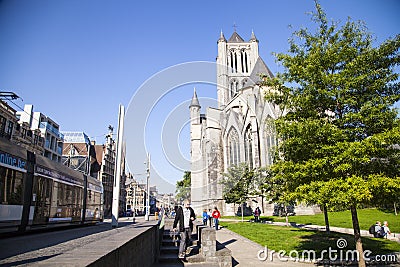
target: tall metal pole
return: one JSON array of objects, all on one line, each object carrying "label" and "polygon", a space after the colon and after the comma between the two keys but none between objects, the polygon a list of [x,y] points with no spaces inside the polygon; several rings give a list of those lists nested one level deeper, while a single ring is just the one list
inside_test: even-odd
[{"label": "tall metal pole", "polygon": [[118,227],[119,207],[120,185],[120,178],[123,170],[121,170],[123,144],[123,140],[124,120],[125,110],[123,105],[120,105],[119,108],[118,132],[117,139],[117,150],[115,162],[115,170],[113,191],[112,212],[112,228]]},{"label": "tall metal pole", "polygon": [[134,187],[134,192],[133,207],[133,222],[135,222],[136,212],[136,188],[137,184],[135,180]]},{"label": "tall metal pole", "polygon": [[147,193],[146,202],[146,209],[145,220],[148,221],[149,221],[150,209],[150,190],[149,186],[150,170],[150,155],[148,152],[147,159],[147,181],[146,188]]}]

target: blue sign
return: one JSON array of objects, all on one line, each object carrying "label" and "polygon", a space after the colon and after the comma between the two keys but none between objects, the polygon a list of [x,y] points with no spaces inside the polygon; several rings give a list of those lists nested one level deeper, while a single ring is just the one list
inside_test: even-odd
[{"label": "blue sign", "polygon": [[25,170],[26,162],[26,161],[18,157],[12,155],[5,152],[0,151],[0,163],[16,168]]}]

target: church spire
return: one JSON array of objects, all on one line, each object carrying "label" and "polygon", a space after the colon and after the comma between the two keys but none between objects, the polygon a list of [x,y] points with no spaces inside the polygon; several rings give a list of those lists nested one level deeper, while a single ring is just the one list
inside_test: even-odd
[{"label": "church spire", "polygon": [[196,92],[196,90],[194,87],[194,92],[190,106],[190,108],[193,107],[198,106],[196,107],[201,107],[198,100]]},{"label": "church spire", "polygon": [[226,42],[226,39],[223,33],[223,32],[221,28],[220,39],[219,37],[218,42]]},{"label": "church spire", "polygon": [[252,42],[253,41],[258,42],[258,41],[255,35],[253,29],[252,32],[251,37],[249,41]]}]

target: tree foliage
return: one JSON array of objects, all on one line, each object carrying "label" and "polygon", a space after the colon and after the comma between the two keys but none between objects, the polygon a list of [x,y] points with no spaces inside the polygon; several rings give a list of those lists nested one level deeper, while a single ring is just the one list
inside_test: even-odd
[{"label": "tree foliage", "polygon": [[229,167],[227,173],[223,173],[221,182],[223,185],[223,197],[226,203],[234,203],[238,204],[242,203],[247,200],[253,191],[255,187],[254,179],[255,175],[255,171],[249,168],[249,166],[245,163],[241,163],[238,165],[233,165]]},{"label": "tree foliage", "polygon": [[316,11],[312,18],[317,25],[317,31],[311,32],[307,29],[296,30],[289,42],[290,46],[288,53],[276,54],[277,60],[286,69],[271,79],[265,78],[265,85],[270,86],[271,90],[266,97],[286,112],[276,122],[276,128],[280,142],[277,153],[277,160],[270,170],[275,178],[284,181],[288,198],[326,205],[330,208],[348,208],[352,210],[355,234],[359,233],[356,211],[357,205],[365,203],[381,203],[388,199],[398,199],[400,194],[399,167],[399,159],[400,129],[396,111],[392,105],[400,99],[399,74],[394,70],[399,63],[400,34],[376,47],[372,36],[362,22],[352,22],[349,18],[342,26],[338,23],[328,21],[320,5],[316,1]]},{"label": "tree foliage", "polygon": [[179,181],[177,181],[176,186],[176,199],[179,200],[190,199],[191,195],[191,172],[189,171],[185,171],[184,174],[183,179]]},{"label": "tree foliage", "polygon": [[[272,169],[276,176],[288,182],[287,190],[294,191],[301,185],[324,182],[331,183],[331,193],[335,187],[332,178],[342,181],[338,185],[348,184],[350,188],[361,180],[368,184],[373,182],[372,176],[380,175],[386,177],[388,185],[392,181],[397,182],[399,161],[398,153],[399,135],[399,121],[396,117],[397,113],[392,104],[400,100],[400,90],[398,75],[393,68],[399,64],[400,35],[388,40],[377,47],[372,47],[373,39],[363,23],[347,21],[340,29],[337,23],[329,24],[321,7],[316,3],[317,13],[312,17],[319,27],[316,33],[311,33],[306,28],[295,32],[290,42],[289,54],[276,54],[278,60],[285,68],[285,72],[277,74],[275,78],[266,80],[265,84],[274,88],[265,98],[278,104],[286,113],[276,121],[276,128],[281,142],[277,152],[282,156]],[[347,199],[339,202],[330,197],[324,198],[319,194],[307,194],[307,199],[318,203],[325,202],[334,207],[340,206],[344,203],[363,203],[367,201],[378,201],[382,194],[368,193],[359,187],[359,196],[341,195],[342,189],[338,189],[338,198]],[[372,186],[366,185],[367,190],[371,191]],[[294,197],[302,197],[301,193]]]}]

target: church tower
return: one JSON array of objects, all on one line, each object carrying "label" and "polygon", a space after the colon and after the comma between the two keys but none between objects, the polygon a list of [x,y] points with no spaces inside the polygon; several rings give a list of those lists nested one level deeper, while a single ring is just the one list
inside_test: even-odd
[{"label": "church tower", "polygon": [[190,111],[190,127],[191,149],[191,199],[193,204],[201,203],[203,191],[203,187],[204,181],[201,171],[203,167],[202,153],[201,148],[201,136],[202,132],[201,125],[200,112],[201,108],[196,92],[195,87],[191,103],[189,107]]},{"label": "church tower", "polygon": [[218,107],[219,109],[223,109],[238,93],[240,89],[242,89],[247,82],[259,56],[258,41],[253,31],[249,40],[247,43],[235,30],[230,38],[226,40],[222,31],[221,32],[220,37],[217,42],[218,46],[217,65],[217,85]]}]

